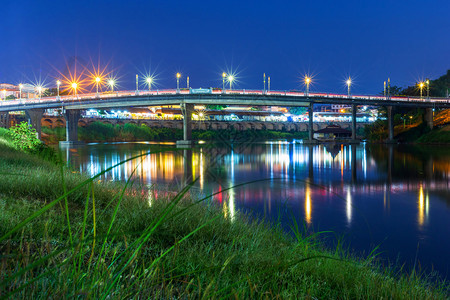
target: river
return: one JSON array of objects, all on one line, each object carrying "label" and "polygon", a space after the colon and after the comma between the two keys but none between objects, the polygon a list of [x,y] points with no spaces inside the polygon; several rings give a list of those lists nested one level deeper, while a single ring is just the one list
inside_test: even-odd
[{"label": "river", "polygon": [[[101,176],[103,180],[126,181],[132,173],[136,184],[155,190],[150,196],[168,190],[179,190],[193,178],[198,178],[191,192],[201,195],[217,193],[212,200],[222,207],[225,213],[233,217],[237,210],[242,210],[274,222],[281,221],[283,227],[288,231],[294,220],[304,229],[316,231],[333,231],[321,235],[328,246],[334,247],[339,239],[344,242],[344,247],[359,255],[365,255],[378,246],[377,252],[383,263],[394,263],[397,267],[404,264],[407,270],[419,267],[426,272],[436,271],[443,278],[450,278],[450,149],[444,146],[378,145],[364,144],[358,145],[330,144],[309,146],[294,142],[280,141],[271,141],[262,143],[218,144],[203,144],[191,150],[179,150],[171,143],[117,143],[91,144],[78,148],[61,150],[72,168],[91,175],[97,174],[101,171],[131,157],[160,149],[164,151],[144,156],[121,165]],[[254,182],[224,191],[220,191],[250,181]]]}]

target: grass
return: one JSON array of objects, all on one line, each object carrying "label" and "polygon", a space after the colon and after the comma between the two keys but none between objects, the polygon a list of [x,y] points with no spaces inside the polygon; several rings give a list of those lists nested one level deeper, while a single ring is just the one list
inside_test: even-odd
[{"label": "grass", "polygon": [[444,299],[449,295],[444,283],[432,283],[415,273],[409,274],[394,273],[377,265],[373,255],[364,259],[355,258],[339,247],[333,250],[325,250],[318,241],[318,234],[308,234],[293,220],[290,235],[283,232],[280,225],[271,225],[241,213],[232,217],[213,204],[210,197],[200,199],[191,194],[189,185],[173,196],[157,196],[153,189],[145,193],[130,180],[127,184],[101,183],[97,179],[74,173],[61,166],[13,148],[4,130],[0,130],[0,173],[2,177],[0,183],[0,298],[148,298],[283,298],[350,299],[383,298],[406,299]]}]

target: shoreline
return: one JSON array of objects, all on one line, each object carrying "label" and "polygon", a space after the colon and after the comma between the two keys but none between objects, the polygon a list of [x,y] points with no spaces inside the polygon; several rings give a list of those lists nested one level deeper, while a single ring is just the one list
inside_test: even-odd
[{"label": "shoreline", "polygon": [[[269,295],[281,297],[362,298],[368,295],[375,298],[444,298],[448,296],[444,283],[432,283],[416,274],[401,274],[380,266],[373,256],[366,258],[355,257],[342,249],[324,250],[314,233],[309,235],[294,225],[294,238],[283,232],[275,225],[251,219],[240,211],[234,218],[215,208],[204,205],[191,205],[196,199],[189,199],[188,192],[178,191],[177,196],[159,197],[153,194],[151,204],[149,197],[133,189],[124,189],[124,184],[91,181],[87,176],[64,169],[66,190],[75,190],[59,200],[61,204],[48,209],[39,219],[35,218],[26,226],[0,243],[3,253],[8,249],[8,243],[29,244],[33,250],[28,254],[35,260],[40,258],[42,253],[53,253],[62,245],[67,248],[56,261],[73,261],[78,267],[74,269],[71,263],[56,268],[52,262],[40,264],[24,275],[38,280],[15,295],[25,297],[47,292],[77,291],[81,282],[92,298],[107,294],[122,298],[127,295],[161,297],[225,297],[230,294],[239,297],[261,297]],[[3,219],[0,236],[4,236],[12,227],[38,209],[64,194],[59,167],[34,155],[18,152],[1,139],[0,146],[4,155],[0,159],[1,170],[14,169],[16,173],[27,176],[6,175],[0,187],[2,201]],[[15,270],[27,268],[28,262],[12,258],[4,266],[4,274],[14,277]],[[112,294],[105,289],[112,283],[110,274],[120,282],[113,285]],[[44,273],[49,267],[58,275],[51,280]],[[85,244],[81,248],[70,246],[70,231],[74,242]],[[178,201],[163,219],[158,219],[174,201]],[[121,271],[127,260],[132,257],[132,261],[126,265],[126,272]],[[91,189],[95,189],[95,197],[87,197]],[[76,189],[77,185],[87,180],[86,186]],[[20,280],[9,288],[20,288]],[[130,256],[138,245],[141,250]],[[108,239],[108,227],[114,235]],[[162,222],[152,232],[157,220]],[[118,255],[125,260],[110,259]],[[218,288],[208,289],[212,282]],[[23,184],[30,187],[23,191]],[[90,265],[96,266],[91,273]],[[123,198],[117,198],[123,191]],[[103,255],[100,249],[106,249]]]}]

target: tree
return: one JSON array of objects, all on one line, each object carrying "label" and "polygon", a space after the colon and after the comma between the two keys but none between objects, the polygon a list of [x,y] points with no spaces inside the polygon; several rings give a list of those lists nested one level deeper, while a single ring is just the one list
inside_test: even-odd
[{"label": "tree", "polygon": [[36,130],[33,128],[26,122],[22,122],[10,128],[10,135],[12,139],[12,143],[19,149],[25,151],[32,152],[38,149],[42,142],[38,139]]},{"label": "tree", "polygon": [[211,110],[222,110],[228,106],[226,105],[206,105],[206,109]]},{"label": "tree", "polygon": [[5,100],[14,100],[17,98],[13,95],[10,95],[6,97]]}]

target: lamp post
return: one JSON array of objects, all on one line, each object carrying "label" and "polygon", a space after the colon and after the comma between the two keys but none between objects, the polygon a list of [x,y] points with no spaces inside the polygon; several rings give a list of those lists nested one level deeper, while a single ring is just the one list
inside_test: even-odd
[{"label": "lamp post", "polygon": [[101,78],[97,76],[95,79],[96,85],[96,96],[99,97],[99,86],[101,79]]},{"label": "lamp post", "polygon": [[136,74],[136,95],[140,94],[139,93],[138,82],[138,78],[139,78],[138,74]]},{"label": "lamp post", "polygon": [[420,95],[421,100],[423,96],[423,91],[424,83],[422,82],[419,83]]},{"label": "lamp post", "polygon": [[20,101],[22,98],[22,94],[23,84],[19,84],[19,97]]},{"label": "lamp post", "polygon": [[223,93],[225,93],[225,80],[227,75],[224,71],[222,74],[223,87],[222,92]]},{"label": "lamp post", "polygon": [[384,81],[384,87],[383,92],[383,96],[386,97],[386,81]]},{"label": "lamp post", "polygon": [[268,80],[268,92],[270,92],[270,83],[271,79],[269,75]]},{"label": "lamp post", "polygon": [[153,79],[152,77],[148,77],[146,80],[148,84],[149,91],[151,91]]},{"label": "lamp post", "polygon": [[426,79],[427,91],[427,99],[431,98],[430,97],[430,93],[428,92],[430,92],[430,88],[429,83],[430,83],[428,78]]},{"label": "lamp post", "polygon": [[56,83],[57,85],[57,96],[59,99],[60,93],[60,89],[61,81],[59,80],[58,79]]},{"label": "lamp post", "polygon": [[263,77],[263,93],[265,93],[266,83],[266,75],[264,72]]},{"label": "lamp post", "polygon": [[6,90],[5,89],[1,92],[3,92],[3,100],[6,100]]},{"label": "lamp post", "polygon": [[305,96],[309,96],[309,85],[311,81],[311,78],[307,76],[306,75],[304,81],[306,85],[306,89]]},{"label": "lamp post", "polygon": [[229,74],[228,79],[230,86],[230,90],[232,90],[232,83],[234,80],[234,76],[232,75],[230,75]]},{"label": "lamp post", "polygon": [[180,91],[179,86],[179,81],[181,77],[181,74],[179,73],[176,74],[177,82],[177,93],[181,92]]},{"label": "lamp post", "polygon": [[73,93],[77,98],[77,90],[78,84],[75,82],[74,81],[71,85],[71,88],[73,89]]},{"label": "lamp post", "polygon": [[188,90],[190,87],[189,80],[189,76],[187,76],[187,86]]},{"label": "lamp post", "polygon": [[351,78],[349,77],[346,82],[348,89],[348,96],[349,98],[351,94],[350,90],[351,84]]},{"label": "lamp post", "polygon": [[111,88],[111,92],[115,91],[114,90],[115,81],[113,79],[109,79],[108,82],[108,84]]},{"label": "lamp post", "polygon": [[39,101],[41,99],[42,87],[40,86],[37,87],[39,97]]}]

